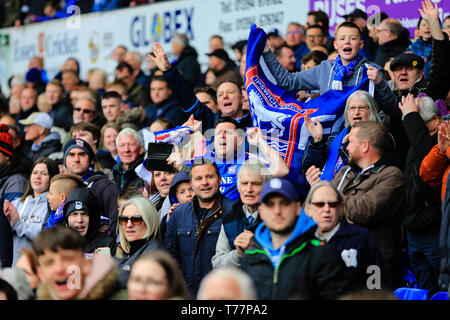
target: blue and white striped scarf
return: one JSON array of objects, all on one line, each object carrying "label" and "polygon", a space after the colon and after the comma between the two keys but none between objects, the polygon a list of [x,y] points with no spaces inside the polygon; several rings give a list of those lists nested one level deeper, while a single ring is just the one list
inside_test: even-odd
[{"label": "blue and white striped scarf", "polygon": [[332,84],[332,89],[335,90],[342,90],[343,86],[343,82],[348,79],[351,75],[353,71],[354,68],[357,64],[362,58],[362,57],[358,55],[354,60],[347,65],[345,67],[342,63],[340,55],[338,55],[335,61],[334,67],[335,71],[335,72]]}]

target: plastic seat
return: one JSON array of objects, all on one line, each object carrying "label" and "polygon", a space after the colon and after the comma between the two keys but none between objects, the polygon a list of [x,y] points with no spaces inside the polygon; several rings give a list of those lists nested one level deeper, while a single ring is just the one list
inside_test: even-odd
[{"label": "plastic seat", "polygon": [[401,279],[407,282],[406,287],[418,288],[418,282],[415,276],[412,271],[406,268],[403,271],[403,279]]},{"label": "plastic seat", "polygon": [[402,287],[397,289],[393,292],[396,297],[401,300],[427,300],[428,294],[428,289],[410,288],[406,287]]},{"label": "plastic seat", "polygon": [[449,300],[448,292],[442,291],[443,292],[438,292],[433,295],[430,299],[431,300]]}]

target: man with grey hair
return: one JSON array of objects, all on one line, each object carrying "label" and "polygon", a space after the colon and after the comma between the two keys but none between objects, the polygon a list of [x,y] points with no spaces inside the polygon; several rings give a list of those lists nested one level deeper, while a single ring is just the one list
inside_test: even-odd
[{"label": "man with grey hair", "polygon": [[139,188],[144,186],[147,183],[138,176],[135,170],[144,160],[145,152],[144,146],[142,138],[136,130],[129,128],[125,128],[119,132],[116,138],[116,145],[118,154],[120,161],[113,168],[113,175],[114,181],[117,185],[120,191],[120,192],[126,189],[130,186],[134,186]]},{"label": "man with grey hair", "polygon": [[439,290],[438,282],[440,261],[439,237],[442,213],[441,212],[441,202],[440,187],[433,188],[424,183],[419,175],[419,168],[424,158],[437,143],[438,129],[440,124],[444,122],[436,106],[430,97],[414,98],[411,93],[401,99],[399,107],[403,115],[403,126],[409,141],[410,146],[407,154],[404,174],[405,178],[406,199],[408,210],[404,222],[407,232],[408,252],[412,270],[418,280],[420,288],[428,289],[431,295]]},{"label": "man with grey hair", "polygon": [[133,69],[133,73],[135,78],[135,81],[139,83],[146,88],[149,88],[150,84],[150,77],[145,74],[142,70],[141,68],[142,62],[142,56],[140,52],[136,51],[130,51],[125,54],[125,56],[124,61],[131,65]]},{"label": "man with grey hair", "polygon": [[252,279],[244,272],[238,268],[229,266],[216,269],[210,272],[201,282],[197,298],[197,300],[256,300],[257,296]]},{"label": "man with grey hair", "polygon": [[196,87],[201,79],[201,71],[200,66],[197,60],[198,55],[196,51],[193,47],[189,45],[189,40],[186,34],[176,34],[172,39],[171,45],[173,55],[177,57],[175,61],[171,62],[173,66],[178,69],[185,79],[190,83],[192,87]]},{"label": "man with grey hair", "polygon": [[384,66],[386,62],[392,57],[395,57],[406,50],[410,46],[409,34],[408,30],[404,28],[398,20],[394,18],[388,18],[383,20],[377,28],[378,42],[379,46],[375,54],[374,62],[380,66]]},{"label": "man with grey hair", "polygon": [[229,265],[239,267],[244,251],[251,246],[251,239],[254,235],[254,231],[261,221],[258,213],[260,192],[265,182],[271,179],[271,175],[267,173],[268,169],[263,163],[247,160],[238,171],[237,180],[237,185],[240,197],[233,205],[231,210],[225,213],[222,219],[222,225],[216,247],[216,253],[212,259],[213,268],[217,268]]}]

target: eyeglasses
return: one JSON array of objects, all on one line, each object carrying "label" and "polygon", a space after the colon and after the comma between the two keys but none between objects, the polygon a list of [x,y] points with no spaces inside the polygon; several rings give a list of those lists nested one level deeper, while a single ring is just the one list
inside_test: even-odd
[{"label": "eyeglasses", "polygon": [[130,220],[133,226],[141,225],[143,223],[143,219],[142,216],[135,216],[129,217],[125,216],[121,215],[123,216],[119,216],[118,220],[120,224],[120,225],[125,226],[127,225],[129,220]]},{"label": "eyeglasses", "polygon": [[129,280],[130,283],[136,285],[140,285],[144,286],[144,288],[148,290],[157,287],[167,286],[168,285],[166,281],[160,281],[148,278],[149,279],[142,279],[139,277],[130,277]]},{"label": "eyeglasses", "polygon": [[330,208],[335,208],[339,207],[341,203],[337,201],[333,202],[312,202],[312,204],[318,208],[323,208],[327,203]]},{"label": "eyeglasses", "polygon": [[81,112],[87,114],[93,113],[95,111],[93,110],[84,109],[78,108],[74,108],[74,111]]},{"label": "eyeglasses", "polygon": [[357,111],[355,110],[361,111],[365,111],[369,109],[369,107],[367,106],[353,106],[355,107],[350,107],[349,106],[348,111],[353,112]]}]

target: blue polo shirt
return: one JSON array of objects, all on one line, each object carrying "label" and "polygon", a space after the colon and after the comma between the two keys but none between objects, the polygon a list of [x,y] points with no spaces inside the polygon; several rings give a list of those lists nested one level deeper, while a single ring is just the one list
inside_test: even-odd
[{"label": "blue polo shirt", "polygon": [[255,158],[267,166],[268,166],[267,162],[263,159],[256,155],[245,152],[238,153],[233,159],[229,160],[223,160],[216,157],[214,152],[208,151],[203,157],[199,157],[195,158],[185,163],[189,168],[195,160],[201,158],[206,158],[210,160],[215,162],[218,167],[221,178],[220,193],[231,200],[236,201],[239,199],[240,195],[237,186],[237,174],[241,167],[245,162],[246,160]]}]

